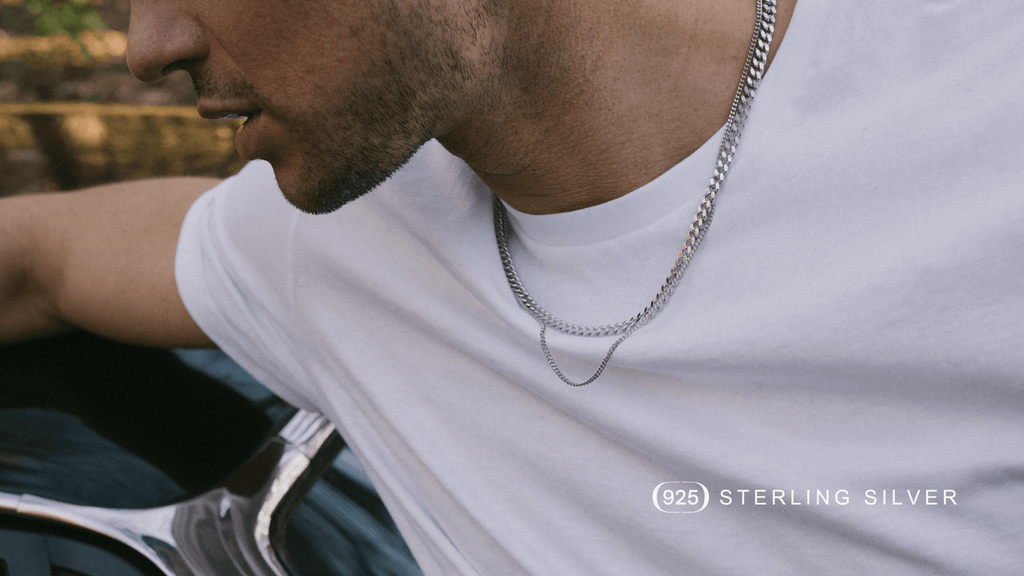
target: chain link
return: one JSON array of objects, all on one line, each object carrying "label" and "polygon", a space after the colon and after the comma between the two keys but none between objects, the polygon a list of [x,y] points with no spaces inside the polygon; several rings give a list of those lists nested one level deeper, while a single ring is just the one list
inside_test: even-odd
[{"label": "chain link", "polygon": [[[734,97],[717,157],[714,171],[679,254],[663,286],[650,304],[634,317],[618,323],[598,326],[584,326],[565,322],[548,312],[532,299],[517,274],[507,242],[509,224],[507,211],[499,198],[494,199],[494,225],[498,249],[508,283],[520,306],[530,313],[541,325],[540,339],[541,347],[552,370],[562,381],[571,386],[581,386],[591,383],[601,375],[616,348],[632,333],[651,319],[660,311],[677,286],[709,227],[714,213],[714,201],[724,182],[735,153],[758,85],[765,71],[776,19],[776,0],[757,0],[757,13],[754,31],[738,89]],[[596,372],[587,380],[579,383],[573,382],[564,376],[558,367],[547,345],[545,335],[548,326],[570,335],[590,337],[621,335],[610,347]]]}]

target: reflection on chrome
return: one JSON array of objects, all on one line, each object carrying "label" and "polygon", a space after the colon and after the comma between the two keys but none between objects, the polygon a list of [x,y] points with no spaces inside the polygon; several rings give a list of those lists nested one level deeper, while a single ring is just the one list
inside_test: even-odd
[{"label": "reflection on chrome", "polygon": [[331,463],[344,444],[332,425],[319,414],[299,410],[256,455],[221,487],[180,503],[152,509],[120,510],[73,505],[29,495],[0,494],[0,512],[47,520],[86,529],[120,541],[140,553],[169,576],[212,576],[216,575],[289,576],[274,548],[275,532],[281,532],[295,506],[312,483]]}]

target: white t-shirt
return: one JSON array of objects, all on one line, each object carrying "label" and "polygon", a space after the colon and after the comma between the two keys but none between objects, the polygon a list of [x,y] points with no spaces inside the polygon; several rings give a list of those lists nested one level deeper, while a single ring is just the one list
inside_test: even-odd
[{"label": "white t-shirt", "polygon": [[[1024,566],[1024,121],[1021,107],[1024,12],[1018,2],[800,0],[783,44],[761,86],[709,232],[665,310],[621,345],[600,380],[574,389],[555,378],[539,348],[538,323],[517,305],[505,279],[494,241],[490,193],[466,166],[432,141],[379,190],[328,216],[304,216],[285,202],[266,163],[251,164],[196,203],[186,220],[178,252],[178,283],[186,305],[205,332],[254,375],[291,402],[327,413],[357,452],[426,574],[1021,574]],[[617,200],[572,213],[538,216],[512,211],[512,251],[523,282],[541,305],[567,321],[593,325],[624,320],[645,307],[665,280],[707,183],[718,144],[718,137],[656,180]],[[573,337],[548,331],[548,342],[567,376],[583,380],[594,370],[612,340]]]}]

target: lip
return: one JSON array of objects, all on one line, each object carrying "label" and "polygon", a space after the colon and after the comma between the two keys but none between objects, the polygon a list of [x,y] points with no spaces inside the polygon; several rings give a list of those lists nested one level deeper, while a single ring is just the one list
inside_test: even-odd
[{"label": "lip", "polygon": [[249,161],[265,156],[260,150],[261,140],[258,135],[259,128],[262,118],[262,111],[257,111],[249,116],[240,129],[236,132],[234,140],[235,147],[239,154],[244,160]]},{"label": "lip", "polygon": [[238,100],[212,100],[205,98],[200,98],[197,104],[197,110],[200,116],[206,119],[219,119],[230,118],[234,119],[247,118],[251,117],[259,113],[260,109],[256,106],[249,102]]},{"label": "lip", "polygon": [[295,154],[295,143],[288,128],[278,118],[250,100],[242,99],[216,99],[202,96],[197,103],[197,110],[200,116],[207,119],[220,119],[229,118],[246,120],[234,135],[234,145],[241,159],[248,162],[259,159],[267,160],[275,167],[275,171],[287,168]]},{"label": "lip", "polygon": [[201,97],[197,104],[197,110],[200,116],[206,119],[242,119],[246,120],[235,135],[234,141],[236,149],[243,160],[250,161],[264,156],[260,139],[257,135],[257,127],[262,116],[262,109],[249,101],[237,99],[231,99],[223,100]]}]

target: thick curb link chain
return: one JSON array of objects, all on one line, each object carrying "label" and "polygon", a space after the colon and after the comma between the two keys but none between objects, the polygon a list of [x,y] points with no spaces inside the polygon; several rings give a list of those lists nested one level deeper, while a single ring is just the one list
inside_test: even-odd
[{"label": "thick curb link chain", "polygon": [[[507,242],[509,224],[507,211],[499,198],[494,199],[494,224],[498,250],[509,285],[519,304],[541,324],[540,339],[541,347],[552,370],[562,381],[571,386],[584,386],[596,380],[606,367],[614,351],[625,339],[659,312],[672,294],[709,227],[714,213],[714,200],[724,182],[738,145],[756,89],[764,74],[776,22],[776,0],[757,0],[757,14],[754,31],[738,89],[734,97],[712,176],[679,254],[661,290],[646,308],[634,317],[618,323],[599,326],[582,326],[562,321],[537,304],[528,293],[517,274]],[[621,335],[610,347],[595,373],[586,381],[575,383],[566,378],[559,369],[547,345],[545,335],[547,326],[570,335],[590,337]]]}]

